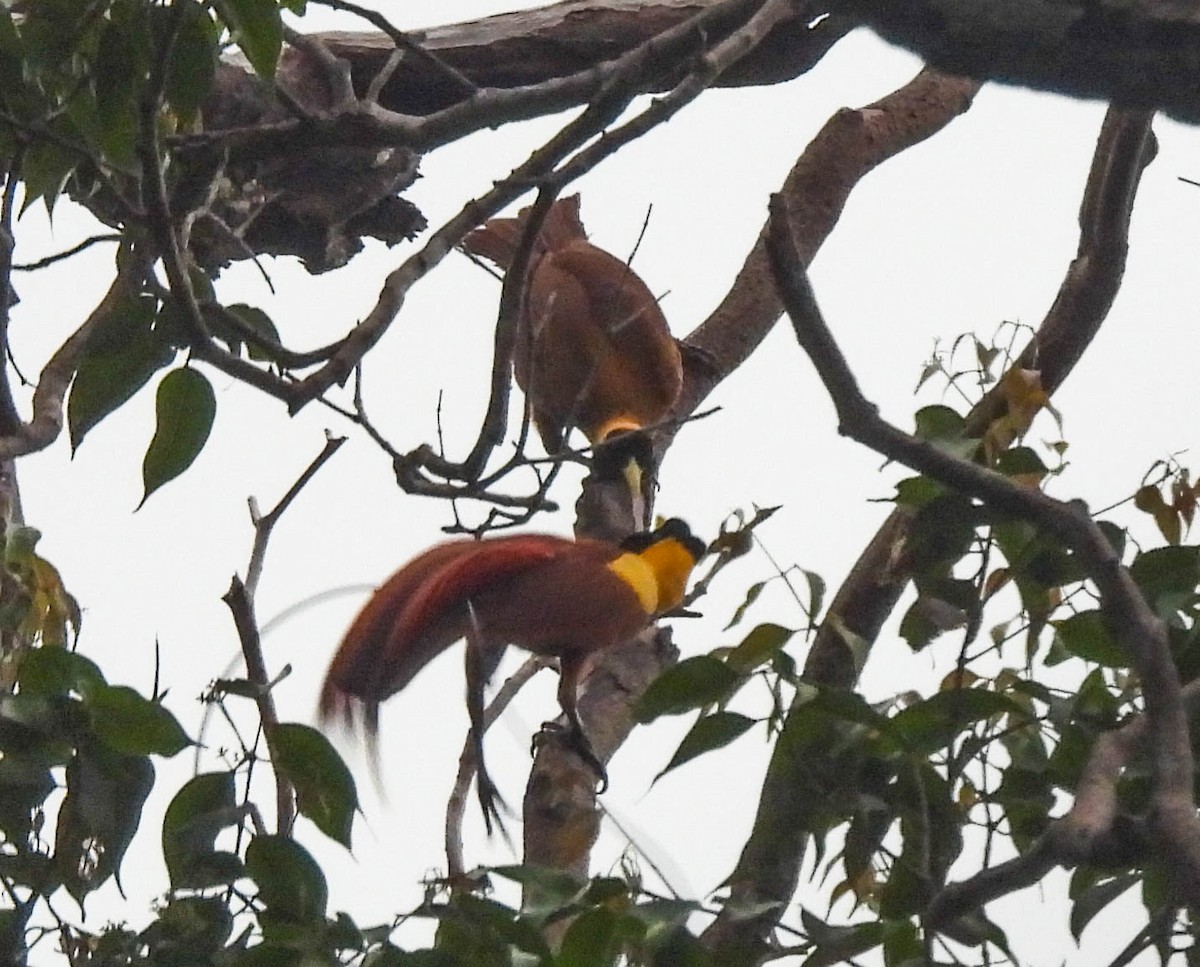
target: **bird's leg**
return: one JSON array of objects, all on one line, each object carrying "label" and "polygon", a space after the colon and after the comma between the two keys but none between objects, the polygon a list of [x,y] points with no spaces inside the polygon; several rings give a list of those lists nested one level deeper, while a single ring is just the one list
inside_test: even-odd
[{"label": "bird's leg", "polygon": [[535,748],[542,734],[561,734],[570,748],[595,772],[599,783],[598,792],[603,793],[608,787],[608,778],[605,766],[596,753],[584,730],[578,713],[577,700],[578,686],[587,663],[587,657],[564,656],[559,658],[560,666],[560,678],[558,690],[558,700],[567,722],[566,728],[553,721],[542,723],[542,733],[535,737]]},{"label": "bird's leg", "polygon": [[505,839],[509,838],[503,822],[501,810],[507,811],[507,807],[491,779],[486,766],[483,747],[484,724],[484,690],[503,653],[503,648],[495,649],[488,646],[473,605],[467,601],[469,628],[466,638],[465,670],[468,712],[471,725],[471,734],[476,764],[476,778],[477,792],[488,835],[493,834],[493,821]]}]

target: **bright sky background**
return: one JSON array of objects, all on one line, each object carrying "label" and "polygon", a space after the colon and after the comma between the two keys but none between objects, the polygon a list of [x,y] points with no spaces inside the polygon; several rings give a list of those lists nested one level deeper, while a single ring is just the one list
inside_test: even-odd
[{"label": "bright sky background", "polygon": [[[193,736],[203,711],[194,698],[239,650],[229,615],[220,598],[234,572],[244,574],[251,541],[246,496],[270,508],[320,449],[326,427],[352,439],[304,492],[273,536],[258,602],[262,621],[331,588],[375,584],[441,533],[449,508],[398,492],[387,457],[362,434],[316,405],[290,421],[279,404],[208,369],[218,392],[217,426],[197,465],[138,510],[141,458],[154,428],[151,388],[93,430],[73,461],[66,438],[20,464],[26,519],[45,533],[41,547],[86,609],[81,648],[115,680],[150,690],[158,641],[170,706]],[[986,340],[1004,319],[1036,326],[1050,304],[1079,240],[1076,216],[1104,106],[988,86],[972,110],[937,137],[885,164],[861,183],[811,270],[818,297],[868,396],[901,426],[911,426],[916,379],[935,343],[974,329]],[[593,241],[624,257],[633,247],[648,209],[653,213],[634,265],[663,303],[675,334],[687,334],[721,298],[765,218],[767,197],[834,109],[867,104],[909,80],[920,64],[862,31],[842,41],[812,72],[784,86],[710,91],[677,117],[581,180],[582,214]],[[662,470],[659,512],[683,517],[709,538],[734,508],[781,504],[784,508],[760,533],[777,561],[819,571],[834,589],[883,516],[896,472],[836,433],[832,408],[785,325],[710,400],[721,412],[682,431]],[[1193,332],[1200,285],[1200,191],[1176,179],[1200,174],[1200,145],[1193,130],[1159,120],[1160,155],[1145,174],[1135,214],[1126,284],[1098,340],[1058,395],[1072,465],[1053,490],[1103,507],[1133,492],[1152,461],[1195,446]],[[442,816],[466,728],[460,650],[454,649],[385,709],[386,802],[377,799],[361,757],[355,767],[365,805],[351,858],[302,820],[299,835],[332,877],[331,909],[347,909],[365,927],[419,902],[421,875],[443,868]],[[367,363],[367,411],[398,449],[433,440],[439,391],[448,451],[460,456],[473,441],[485,403],[498,285],[465,258],[454,255],[412,291],[397,322]],[[760,730],[650,786],[691,721],[680,719],[638,730],[613,762],[605,803],[683,895],[703,898],[730,872],[749,825],[768,753]],[[343,271],[313,279],[291,260],[267,264],[279,295],[272,297],[253,266],[236,266],[220,282],[220,297],[262,305],[296,349],[326,343],[368,312],[384,276],[413,250],[375,245]],[[18,277],[13,332],[15,358],[29,377],[95,303],[111,277],[111,247],[75,258],[57,270]],[[410,196],[436,225],[516,165],[565,120],[551,118],[484,132],[428,156]],[[315,604],[270,632],[265,644],[272,671],[290,662],[295,672],[276,692],[283,719],[312,723],[317,686],[362,592]],[[1092,964],[1122,948],[1140,925],[1139,916],[1093,929],[1076,953],[1054,880],[994,909],[1025,964]],[[166,764],[125,867],[126,905],[109,889],[89,901],[89,924],[127,918],[136,927],[164,876],[157,831],[162,808],[192,769],[188,753]],[[528,736],[555,710],[553,673],[544,671],[488,737],[490,767],[509,803],[519,805],[528,767]],[[876,649],[861,688],[874,701],[909,687],[929,690],[959,644],[951,635],[917,658],[889,632]],[[706,620],[676,624],[676,639],[686,656],[738,640],[720,632],[747,586],[773,572],[757,554],[730,570],[700,607]],[[69,246],[94,229],[64,203],[50,229],[40,208],[17,227],[17,263]],[[380,4],[405,28],[496,13],[514,3]],[[761,598],[742,631],[765,619],[798,627],[804,618],[785,594]],[[487,847],[473,802],[467,833],[468,861],[509,861],[501,843]],[[539,528],[568,534],[579,476],[564,473],[554,494],[565,510]],[[609,825],[594,856],[594,872],[612,869],[626,843]],[[303,29],[354,26],[313,6]],[[220,768],[215,747],[230,740],[219,725],[209,733],[205,768]],[[1032,436],[1056,436],[1048,420]]]}]

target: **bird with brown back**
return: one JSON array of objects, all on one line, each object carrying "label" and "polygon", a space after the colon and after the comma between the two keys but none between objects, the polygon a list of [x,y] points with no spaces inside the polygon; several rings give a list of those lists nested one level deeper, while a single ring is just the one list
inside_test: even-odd
[{"label": "bird with brown back", "polygon": [[509,643],[539,655],[557,657],[560,669],[558,700],[567,721],[566,740],[595,771],[603,787],[608,778],[584,730],[577,710],[577,689],[598,653],[632,639],[657,616],[680,605],[693,567],[705,553],[705,546],[680,519],[670,519],[654,530],[633,535],[622,544],[538,534],[452,541],[429,548],[400,569],[377,590],[352,623],[332,661],[320,696],[320,719],[338,718],[353,729],[360,719],[369,742],[375,742],[380,703],[405,688],[425,665],[456,641],[466,637],[467,702],[478,769],[477,788],[489,833],[499,817],[496,792],[485,767],[482,752],[483,688]]},{"label": "bird with brown back", "polygon": [[[627,263],[589,242],[580,217],[580,196],[556,199],[546,215],[528,265],[524,300],[518,318],[513,366],[516,381],[529,400],[532,416],[548,453],[560,451],[567,428],[578,427],[595,447],[621,432],[637,431],[668,416],[682,389],[681,353],[654,295]],[[466,251],[490,260],[508,270],[532,208],[525,208],[513,218],[493,218],[462,241]]]}]

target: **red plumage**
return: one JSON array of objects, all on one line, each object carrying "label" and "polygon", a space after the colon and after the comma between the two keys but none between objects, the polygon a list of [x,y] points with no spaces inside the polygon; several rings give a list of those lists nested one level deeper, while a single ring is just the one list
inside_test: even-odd
[{"label": "red plumage", "polygon": [[376,731],[378,704],[405,687],[430,660],[473,630],[467,604],[470,600],[484,645],[497,654],[509,643],[538,654],[558,656],[576,665],[593,652],[633,637],[650,619],[631,588],[606,567],[622,550],[601,541],[567,539],[550,535],[524,535],[444,543],[423,552],[388,579],[374,594],[349,628],[328,672],[320,698],[321,718],[340,717],[348,724],[355,722],[355,708],[361,706],[368,733]]},{"label": "red plumage", "polygon": [[428,662],[460,638],[467,638],[467,704],[478,771],[478,792],[488,829],[500,821],[499,798],[485,768],[483,753],[483,688],[508,644],[560,660],[559,703],[568,722],[566,737],[574,751],[594,769],[602,784],[606,782],[604,766],[584,732],[577,710],[577,689],[596,653],[631,639],[647,625],[657,611],[676,606],[681,601],[689,574],[706,549],[681,520],[671,519],[652,532],[635,535],[621,545],[586,539],[573,540],[550,535],[527,535],[447,542],[424,551],[394,574],[373,595],[350,626],[331,664],[319,699],[320,718],[337,717],[354,727],[360,711],[369,743],[374,745],[380,703],[407,686]]}]

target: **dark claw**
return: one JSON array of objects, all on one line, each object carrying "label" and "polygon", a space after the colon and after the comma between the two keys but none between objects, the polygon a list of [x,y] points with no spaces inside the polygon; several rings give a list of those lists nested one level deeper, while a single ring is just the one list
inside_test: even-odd
[{"label": "dark claw", "polygon": [[485,824],[486,831],[489,838],[493,833],[493,829],[498,829],[505,841],[511,844],[511,840],[503,819],[503,814],[510,811],[487,772],[485,768],[478,768],[476,776],[477,793]]},{"label": "dark claw", "polygon": [[608,787],[608,778],[606,768],[595,752],[585,733],[580,729],[554,721],[543,722],[540,732],[534,734],[531,743],[531,755],[535,755],[542,742],[549,736],[561,738],[568,748],[587,764],[595,774],[598,782],[598,794],[605,792]]}]

